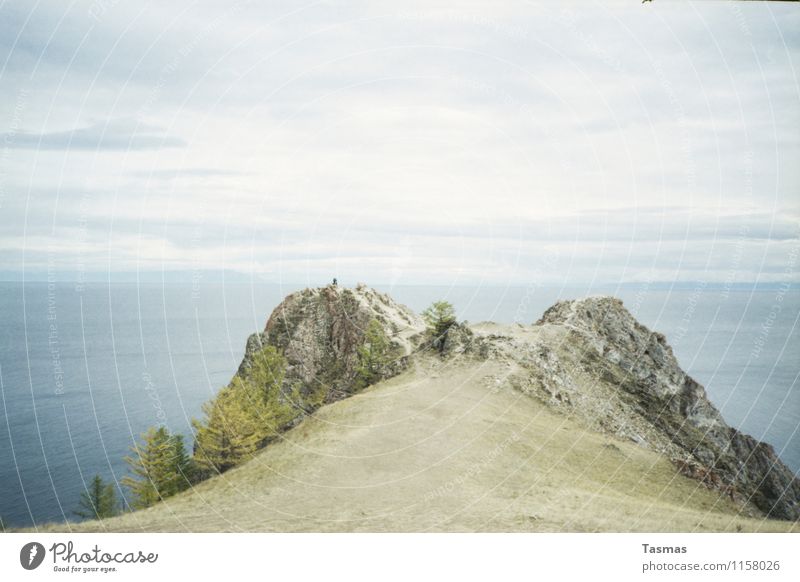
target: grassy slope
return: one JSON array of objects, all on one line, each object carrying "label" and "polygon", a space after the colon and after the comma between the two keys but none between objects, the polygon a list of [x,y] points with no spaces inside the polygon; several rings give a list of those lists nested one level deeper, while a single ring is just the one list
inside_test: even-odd
[{"label": "grassy slope", "polygon": [[740,517],[737,506],[678,474],[668,460],[635,445],[582,429],[577,423],[508,388],[496,389],[497,364],[468,362],[439,364],[432,360],[349,399],[327,406],[246,464],[152,508],[104,521],[79,524],[75,531],[647,531],[791,531],[797,524]]}]

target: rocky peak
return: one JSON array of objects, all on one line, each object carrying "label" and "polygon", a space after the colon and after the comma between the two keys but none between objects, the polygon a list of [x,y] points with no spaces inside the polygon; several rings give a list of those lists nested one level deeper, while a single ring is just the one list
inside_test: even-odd
[{"label": "rocky peak", "polygon": [[[569,403],[594,426],[634,440],[671,456],[682,472],[754,505],[769,516],[794,520],[800,518],[800,481],[776,456],[772,447],[730,427],[707,397],[704,388],[682,370],[664,336],[639,323],[617,298],[591,297],[585,299],[559,302],[546,311],[536,325],[558,331],[543,350],[550,358],[537,357],[537,350],[529,361],[540,386],[550,394],[554,388],[565,393],[560,401]],[[589,380],[589,390],[583,382],[576,394],[576,373]]]},{"label": "rocky peak", "polygon": [[393,353],[392,371],[399,371],[413,348],[412,337],[424,329],[424,324],[414,312],[393,300],[390,296],[360,284],[353,289],[335,285],[306,289],[288,295],[269,316],[263,333],[254,334],[248,339],[246,352],[238,373],[243,374],[250,365],[252,354],[268,344],[277,348],[287,359],[286,383],[298,387],[304,392],[323,391],[321,401],[328,402],[345,396],[352,390],[358,365],[358,348],[364,344],[366,331],[372,320],[377,321],[391,342]]},{"label": "rocky peak", "polygon": [[647,383],[661,397],[671,397],[685,391],[687,376],[680,366],[664,335],[650,330],[639,322],[624,306],[622,301],[614,297],[599,296],[569,301],[560,301],[546,311],[536,325],[557,325],[572,331],[572,336],[578,336],[605,360],[618,366],[637,380]]},{"label": "rocky peak", "polygon": [[644,358],[648,369],[654,366],[658,368],[674,367],[678,364],[671,349],[663,335],[650,330],[639,322],[635,318],[624,306],[622,301],[614,297],[600,296],[568,301],[559,301],[545,312],[536,325],[558,325],[576,330],[582,333],[589,339],[599,342],[605,354],[611,354],[611,358],[624,358],[634,355],[638,358]]}]

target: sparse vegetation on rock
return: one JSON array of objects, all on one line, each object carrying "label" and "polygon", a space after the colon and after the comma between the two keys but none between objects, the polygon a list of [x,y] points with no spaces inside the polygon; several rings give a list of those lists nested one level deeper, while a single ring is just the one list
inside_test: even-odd
[{"label": "sparse vegetation on rock", "polygon": [[356,373],[356,380],[357,388],[363,388],[383,378],[391,361],[391,344],[381,323],[376,319],[371,319],[365,334],[364,342],[358,349],[359,364]]},{"label": "sparse vegetation on rock", "polygon": [[250,336],[238,375],[242,376],[252,364],[253,355],[266,346],[272,346],[286,358],[287,366],[284,386],[297,386],[304,405],[314,407],[346,397],[362,387],[363,350],[369,330],[376,337],[378,325],[388,341],[385,351],[388,356],[381,375],[385,378],[402,370],[404,356],[411,354],[415,346],[412,338],[424,330],[424,323],[416,314],[387,295],[360,284],[354,289],[330,285],[322,288],[299,291],[288,296],[275,309],[270,316],[263,332]]}]

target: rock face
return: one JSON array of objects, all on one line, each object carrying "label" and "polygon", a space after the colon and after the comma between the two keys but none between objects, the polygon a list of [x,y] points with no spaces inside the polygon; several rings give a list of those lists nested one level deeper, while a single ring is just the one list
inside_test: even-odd
[{"label": "rock face", "polygon": [[536,324],[539,332],[537,339],[524,346],[514,346],[516,358],[527,374],[514,376],[518,386],[582,417],[594,428],[634,440],[670,456],[682,472],[743,501],[751,503],[769,517],[792,520],[800,519],[800,481],[777,457],[772,447],[728,426],[706,395],[704,388],[682,370],[664,336],[649,330],[634,319],[617,298],[601,297],[556,303]]},{"label": "rock face", "polygon": [[392,356],[386,367],[385,376],[391,376],[402,370],[414,346],[411,338],[423,331],[424,325],[419,317],[408,308],[395,302],[392,298],[363,285],[350,289],[331,285],[323,288],[307,289],[288,295],[270,316],[262,333],[252,335],[248,338],[245,355],[237,373],[243,374],[251,364],[253,353],[268,345],[276,347],[287,359],[286,384],[297,387],[306,394],[319,393],[319,403],[331,402],[346,396],[353,390],[358,364],[358,348],[364,344],[366,331],[372,319],[379,322],[386,336],[391,340]]}]

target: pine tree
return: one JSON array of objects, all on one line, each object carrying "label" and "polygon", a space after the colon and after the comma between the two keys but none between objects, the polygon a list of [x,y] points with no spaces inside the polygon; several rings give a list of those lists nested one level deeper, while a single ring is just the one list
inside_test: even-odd
[{"label": "pine tree", "polygon": [[196,470],[192,459],[185,447],[183,435],[171,435],[172,453],[172,465],[174,469],[172,473],[173,477],[172,481],[167,481],[165,489],[166,495],[173,495],[184,490],[188,489],[195,480],[195,476]]},{"label": "pine tree", "polygon": [[455,310],[452,304],[446,301],[437,301],[421,313],[428,327],[428,331],[432,336],[432,346],[440,351],[444,351],[447,334],[450,329],[456,322]]},{"label": "pine tree", "polygon": [[268,435],[267,427],[269,423],[262,412],[260,419],[254,410],[259,404],[258,400],[247,394],[250,390],[250,385],[237,377],[230,386],[223,388],[214,400],[204,405],[203,410],[206,417],[205,423],[195,422],[196,435],[195,460],[199,469],[205,473],[224,472],[248,458],[258,449]]},{"label": "pine tree", "polygon": [[356,387],[361,388],[368,386],[381,378],[389,361],[390,341],[379,321],[372,319],[369,324],[365,333],[364,342],[357,350],[359,361],[359,365],[356,372]]},{"label": "pine tree", "polygon": [[185,449],[181,435],[173,435],[164,427],[149,429],[142,437],[143,442],[130,447],[133,455],[124,457],[135,477],[125,476],[122,481],[131,491],[135,498],[132,505],[136,508],[144,508],[188,488],[193,478],[193,464]]},{"label": "pine tree", "polygon": [[299,413],[281,392],[285,372],[286,362],[273,346],[268,347],[254,355],[252,365],[244,377],[237,377],[226,387],[221,390],[214,399],[203,406],[204,419],[192,421],[195,431],[194,459],[199,471],[206,475],[225,471],[249,458],[272,438]]},{"label": "pine tree", "polygon": [[113,483],[105,484],[100,475],[95,475],[91,482],[85,491],[80,494],[79,508],[73,512],[76,516],[86,519],[102,519],[116,515],[118,512],[118,506],[115,489]]}]

